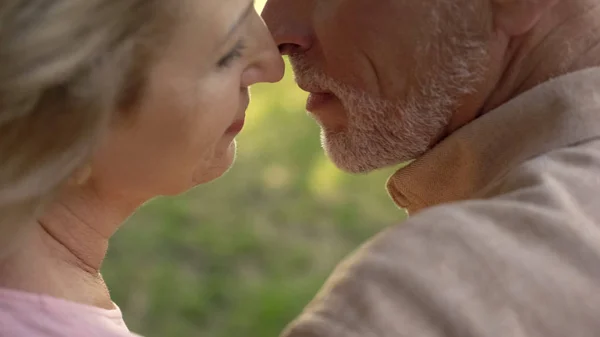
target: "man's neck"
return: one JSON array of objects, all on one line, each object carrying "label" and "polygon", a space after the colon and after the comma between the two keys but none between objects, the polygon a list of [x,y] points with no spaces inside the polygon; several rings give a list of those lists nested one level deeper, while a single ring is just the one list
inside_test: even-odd
[{"label": "man's neck", "polygon": [[558,3],[537,25],[529,34],[515,38],[509,43],[505,69],[493,93],[489,98],[483,108],[481,113],[487,113],[526,91],[557,76],[600,65],[600,4],[596,1],[588,1],[566,0]]},{"label": "man's neck", "polygon": [[100,270],[108,248],[108,241],[123,221],[139,206],[121,201],[117,198],[113,198],[108,202],[89,189],[78,189],[67,192],[47,209],[45,213],[32,227],[13,254],[9,255],[4,261],[0,261],[0,287],[48,295],[84,304],[110,309],[113,305],[101,275]]}]

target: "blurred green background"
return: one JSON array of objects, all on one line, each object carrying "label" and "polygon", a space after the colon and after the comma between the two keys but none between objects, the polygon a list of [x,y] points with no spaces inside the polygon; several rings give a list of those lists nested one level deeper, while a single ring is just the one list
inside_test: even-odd
[{"label": "blurred green background", "polygon": [[[295,86],[292,73],[288,67],[283,83],[276,85],[256,85],[252,91],[252,103],[247,115],[247,125],[238,139],[238,154],[235,166],[222,178],[176,198],[161,198],[148,203],[120,230],[112,241],[103,273],[116,303],[120,306],[131,330],[149,337],[201,336],[210,337],[276,337],[311,299],[337,263],[346,255],[385,226],[401,222],[406,215],[388,199],[384,186],[391,169],[364,176],[351,176],[339,171],[325,157],[320,145],[318,125],[304,112],[306,95]],[[258,9],[262,8],[264,1],[257,1]]]}]

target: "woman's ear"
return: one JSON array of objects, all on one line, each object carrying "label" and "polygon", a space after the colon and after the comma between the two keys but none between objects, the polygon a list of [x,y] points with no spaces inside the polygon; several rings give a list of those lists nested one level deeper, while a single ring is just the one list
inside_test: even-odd
[{"label": "woman's ear", "polygon": [[495,30],[500,31],[509,36],[516,36],[524,34],[533,28],[547,10],[562,0],[492,0],[492,7],[493,9]]}]

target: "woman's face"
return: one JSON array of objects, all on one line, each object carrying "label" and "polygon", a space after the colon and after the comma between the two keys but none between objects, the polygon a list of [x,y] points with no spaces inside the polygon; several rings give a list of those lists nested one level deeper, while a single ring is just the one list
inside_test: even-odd
[{"label": "woman's face", "polygon": [[132,113],[132,122],[116,123],[107,139],[93,159],[91,178],[96,188],[100,188],[112,193],[133,194],[140,198],[181,193],[198,184],[210,181],[222,175],[232,164],[235,154],[235,137],[242,129],[249,100],[248,86],[260,82],[277,82],[283,75],[283,62],[267,29],[255,10],[251,0],[203,0],[199,1],[185,1],[184,13],[168,45],[161,49],[161,56],[150,72],[148,85],[140,102]]}]

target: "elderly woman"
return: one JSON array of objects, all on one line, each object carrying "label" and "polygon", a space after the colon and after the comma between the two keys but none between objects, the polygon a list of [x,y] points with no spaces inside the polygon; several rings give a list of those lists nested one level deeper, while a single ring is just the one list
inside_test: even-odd
[{"label": "elderly woman", "polygon": [[221,176],[234,161],[235,137],[242,128],[249,99],[248,87],[254,83],[279,81],[283,72],[283,63],[251,0],[2,0],[0,7],[0,336],[131,336],[117,307],[112,301],[99,271],[111,236],[122,222],[144,202],[156,196],[177,194]]}]

